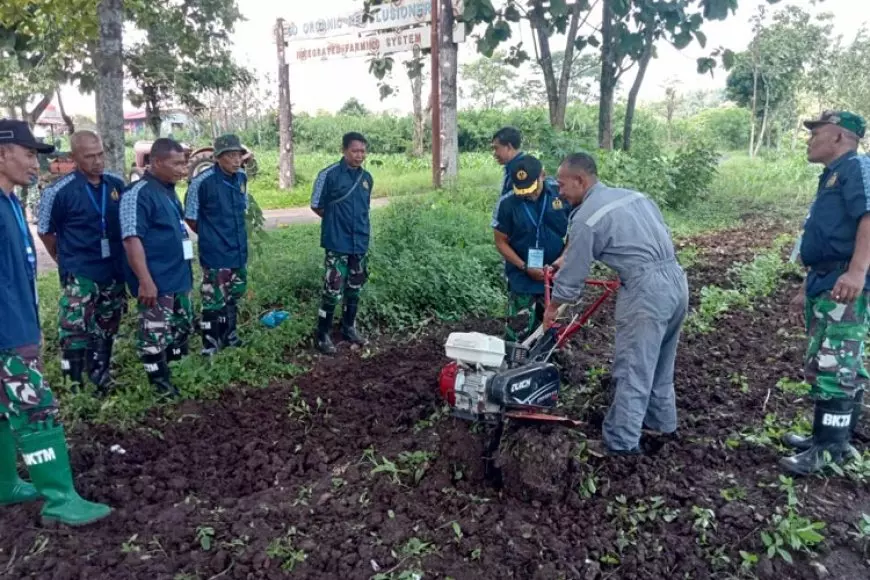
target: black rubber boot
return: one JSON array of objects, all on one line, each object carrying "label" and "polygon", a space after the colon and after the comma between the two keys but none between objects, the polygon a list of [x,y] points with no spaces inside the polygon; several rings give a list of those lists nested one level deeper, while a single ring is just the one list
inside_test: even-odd
[{"label": "black rubber boot", "polygon": [[353,344],[363,345],[367,343],[364,338],[360,336],[355,327],[355,322],[358,310],[358,299],[350,299],[345,303],[341,325],[342,335],[347,341]]},{"label": "black rubber boot", "polygon": [[72,383],[74,392],[78,392],[83,386],[83,378],[85,371],[88,358],[88,351],[81,349],[74,350],[64,350],[62,353],[61,365],[62,375],[65,380],[69,380]]},{"label": "black rubber boot", "polygon": [[106,395],[111,391],[112,381],[110,371],[111,362],[114,340],[110,338],[108,339],[99,339],[95,341],[91,353],[88,374],[91,381],[96,387],[98,393],[102,396]]},{"label": "black rubber boot", "polygon": [[176,387],[172,384],[170,370],[168,365],[166,351],[156,355],[143,355],[142,361],[150,383],[160,394],[172,398],[176,398],[180,395]]},{"label": "black rubber boot", "polygon": [[222,335],[224,344],[227,347],[243,347],[243,342],[239,337],[237,331],[238,307],[238,303],[231,303],[227,305],[226,316],[224,323]]},{"label": "black rubber boot", "polygon": [[174,341],[166,350],[166,358],[167,362],[173,362],[183,359],[189,352],[189,338],[187,335],[183,335]]},{"label": "black rubber boot", "polygon": [[200,323],[200,328],[202,340],[202,344],[201,355],[209,357],[217,354],[223,345],[221,337],[223,326],[222,321],[225,317],[224,311],[204,311],[202,315],[202,319]]},{"label": "black rubber boot", "polygon": [[[783,443],[788,446],[800,451],[804,451],[810,448],[813,443],[813,439],[812,435],[808,436],[804,436],[793,433],[788,433],[783,438]],[[851,435],[853,435],[856,427],[860,419],[863,407],[864,395],[864,389],[856,393],[854,398],[855,404],[852,412],[851,429]]]},{"label": "black rubber boot", "polygon": [[316,331],[316,344],[317,348],[322,354],[331,355],[336,353],[336,349],[330,337],[332,327],[334,312],[334,307],[326,308],[321,306],[318,319],[318,325]]},{"label": "black rubber boot", "polygon": [[806,450],[792,457],[780,459],[780,466],[790,472],[797,475],[807,475],[821,470],[826,464],[825,452],[829,453],[833,462],[840,464],[858,455],[857,451],[849,444],[853,429],[852,422],[853,414],[856,403],[854,399],[833,399],[816,401],[813,428],[812,445]]}]

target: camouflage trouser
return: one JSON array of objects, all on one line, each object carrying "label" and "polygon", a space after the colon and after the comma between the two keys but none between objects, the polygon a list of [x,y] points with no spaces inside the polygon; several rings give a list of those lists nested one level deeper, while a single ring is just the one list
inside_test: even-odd
[{"label": "camouflage trouser", "polygon": [[0,415],[5,415],[8,419],[13,432],[18,433],[37,430],[48,422],[56,424],[58,411],[57,402],[47,383],[43,379],[39,345],[29,345],[9,350],[0,350]]},{"label": "camouflage trouser", "polygon": [[138,303],[138,319],[137,350],[139,355],[156,355],[166,350],[166,348],[175,342],[181,342],[191,334],[193,326],[193,313],[191,297],[191,292],[158,296],[157,303],[154,307],[148,307]]},{"label": "camouflage trouser", "polygon": [[59,302],[59,332],[61,348],[65,350],[85,350],[92,339],[110,339],[117,334],[125,304],[126,292],[123,283],[112,282],[107,284],[99,284],[87,278],[70,274],[64,278],[61,298]]},{"label": "camouflage trouser", "polygon": [[343,296],[350,301],[359,298],[362,289],[368,277],[367,262],[367,256],[342,254],[327,250],[325,258],[325,274],[322,301],[324,307],[333,308],[341,302]]},{"label": "camouflage trouser", "polygon": [[505,339],[514,342],[520,342],[536,330],[543,320],[544,308],[544,295],[520,294],[511,292],[508,301],[505,326]]},{"label": "camouflage trouser", "polygon": [[201,288],[202,306],[202,311],[219,311],[223,309],[229,304],[238,303],[247,291],[247,268],[231,269],[227,268],[217,269],[210,269],[203,267],[203,275]]},{"label": "camouflage trouser", "polygon": [[868,330],[868,303],[870,292],[864,292],[854,301],[848,304],[838,304],[831,296],[830,291],[806,300],[806,322],[809,342],[805,358],[805,378],[812,388],[810,396],[817,399],[842,398],[852,398],[857,391],[865,390],[870,380],[870,376],[864,366],[864,344]]}]

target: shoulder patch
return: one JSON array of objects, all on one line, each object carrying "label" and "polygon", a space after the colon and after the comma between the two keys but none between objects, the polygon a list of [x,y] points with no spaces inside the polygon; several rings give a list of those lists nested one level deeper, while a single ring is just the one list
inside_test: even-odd
[{"label": "shoulder patch", "polygon": [[61,189],[65,187],[74,181],[77,177],[75,172],[71,172],[57,179],[46,187],[43,191],[43,196],[51,192],[55,193]]},{"label": "shoulder patch", "polygon": [[214,167],[210,167],[196,176],[189,184],[189,188],[198,188],[205,180],[214,175],[215,171]]},{"label": "shoulder patch", "polygon": [[137,235],[138,205],[138,198],[141,191],[148,183],[144,180],[140,180],[124,191],[121,198],[120,215],[120,219],[122,238],[125,238]]},{"label": "shoulder patch", "polygon": [[68,185],[72,183],[76,180],[76,174],[72,172],[63,176],[56,180],[41,192],[38,207],[37,231],[41,234],[49,233],[52,209],[56,198],[59,192]]}]

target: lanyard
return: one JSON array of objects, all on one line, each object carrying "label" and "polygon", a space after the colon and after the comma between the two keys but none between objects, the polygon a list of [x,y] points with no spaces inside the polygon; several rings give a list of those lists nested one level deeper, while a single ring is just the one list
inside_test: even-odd
[{"label": "lanyard", "polygon": [[90,183],[86,184],[85,189],[86,189],[91,202],[96,211],[100,213],[102,238],[107,238],[106,208],[107,190],[105,182],[103,182],[101,188],[101,205],[98,205],[93,193]]},{"label": "lanyard", "polygon": [[548,194],[543,193],[541,197],[542,205],[538,220],[536,222],[528,203],[523,203],[524,209],[531,222],[536,228],[536,248],[538,248],[540,244],[540,232],[541,226],[546,209],[546,205],[548,200]]},{"label": "lanyard", "polygon": [[30,279],[35,282],[36,262],[36,256],[31,241],[28,228],[20,205],[17,198],[14,194],[10,194],[7,198],[10,204],[21,234],[30,271]]},{"label": "lanyard", "polygon": [[175,215],[178,218],[179,222],[180,229],[182,236],[185,240],[188,239],[188,234],[186,229],[182,218],[181,213],[177,206],[173,200],[169,198],[168,194],[164,194],[164,205],[169,204],[172,208]]}]

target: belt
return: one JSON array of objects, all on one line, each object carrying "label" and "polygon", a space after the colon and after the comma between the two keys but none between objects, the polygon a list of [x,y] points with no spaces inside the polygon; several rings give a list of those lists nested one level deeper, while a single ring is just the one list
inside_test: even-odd
[{"label": "belt", "polygon": [[833,272],[847,271],[849,265],[849,261],[829,261],[827,262],[819,262],[808,266],[810,271],[817,274],[824,275]]},{"label": "belt", "polygon": [[636,279],[641,276],[655,270],[661,270],[670,267],[675,266],[679,267],[679,264],[675,257],[640,264],[631,268],[629,272],[620,273],[620,278],[624,284],[624,282]]}]

